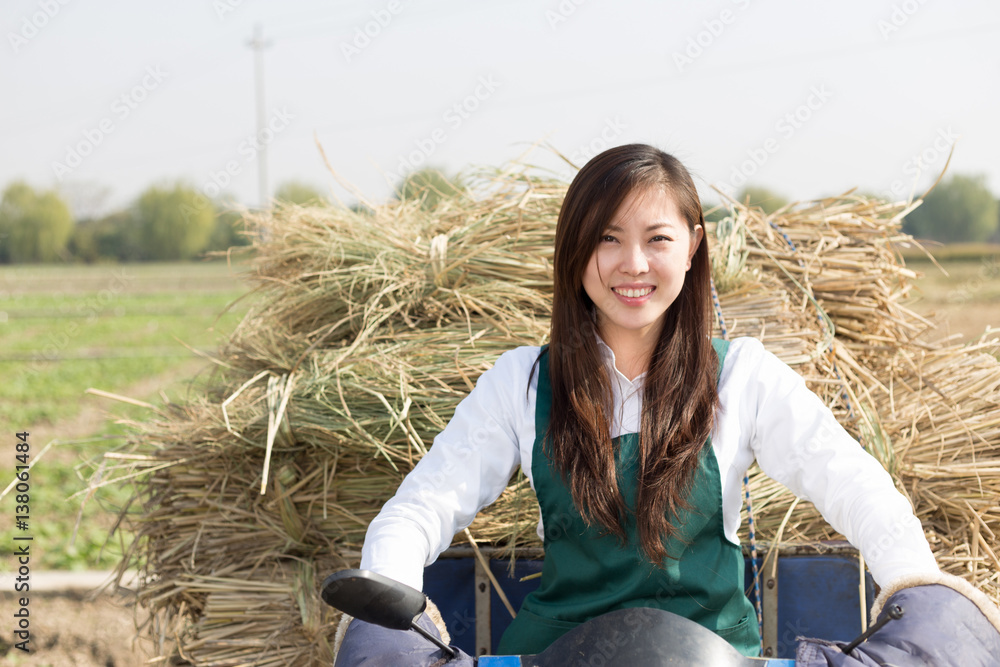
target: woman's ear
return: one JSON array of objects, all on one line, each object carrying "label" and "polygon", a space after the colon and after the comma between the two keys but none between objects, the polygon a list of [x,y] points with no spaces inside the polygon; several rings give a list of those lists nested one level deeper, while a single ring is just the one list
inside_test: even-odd
[{"label": "woman's ear", "polygon": [[690,270],[693,258],[704,237],[704,230],[701,224],[697,224],[691,234],[691,242],[688,255],[686,270]]}]

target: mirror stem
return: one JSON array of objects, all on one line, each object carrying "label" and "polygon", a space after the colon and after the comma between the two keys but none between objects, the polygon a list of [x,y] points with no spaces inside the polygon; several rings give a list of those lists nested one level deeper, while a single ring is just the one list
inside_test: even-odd
[{"label": "mirror stem", "polygon": [[841,649],[845,655],[850,655],[851,651],[874,633],[879,630],[889,622],[901,618],[904,614],[904,610],[899,604],[892,604],[887,611],[887,615],[873,625],[866,631],[846,646]]},{"label": "mirror stem", "polygon": [[457,652],[452,648],[444,643],[439,639],[421,627],[415,621],[411,623],[411,629],[414,630],[439,647],[449,656],[449,660],[457,656]]}]

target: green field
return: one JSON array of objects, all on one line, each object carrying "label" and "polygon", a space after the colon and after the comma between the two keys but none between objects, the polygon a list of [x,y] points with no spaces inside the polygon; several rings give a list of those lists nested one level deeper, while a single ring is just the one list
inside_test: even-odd
[{"label": "green field", "polygon": [[[103,549],[113,518],[112,510],[126,500],[126,490],[109,487],[100,490],[79,512],[84,496],[70,497],[87,489],[86,480],[104,452],[121,444],[124,429],[113,422],[117,417],[144,418],[149,410],[85,393],[90,387],[154,404],[182,400],[193,379],[210,365],[194,351],[213,352],[238,323],[248,307],[247,299],[232,304],[248,292],[236,273],[223,262],[107,266],[22,266],[0,268],[0,409],[9,446],[0,457],[4,488],[13,474],[16,432],[28,431],[33,459],[50,441],[54,443],[31,471],[30,533],[34,536],[33,569],[87,569],[109,567],[116,562],[118,548]],[[0,534],[0,554],[11,554],[14,529],[7,520]],[[14,515],[16,490],[11,492],[0,505],[8,517]],[[0,570],[10,570],[10,557],[0,561]]]}]

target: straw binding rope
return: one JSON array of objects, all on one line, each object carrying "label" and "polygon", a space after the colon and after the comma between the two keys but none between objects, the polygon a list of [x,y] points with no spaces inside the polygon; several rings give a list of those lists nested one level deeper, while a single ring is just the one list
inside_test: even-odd
[{"label": "straw binding rope", "polygon": [[[828,360],[835,376],[842,385],[841,396],[846,405],[850,419],[857,422],[857,417],[855,413],[847,391],[846,383],[841,375],[837,366],[836,359],[833,349],[833,340],[831,340],[827,347]],[[865,596],[865,564],[863,555],[858,551],[858,558],[859,570],[861,581],[859,596],[861,600],[860,608],[861,612],[861,623],[862,629],[867,630],[867,622]],[[794,253],[798,256],[798,250],[793,241],[773,220],[769,220],[768,224],[779,233]],[[821,324],[824,322],[823,316],[818,303],[814,301],[817,308],[817,317]],[[863,442],[859,433],[859,445],[864,449],[868,449]],[[799,257],[797,261],[799,266],[804,268],[804,263]],[[787,520],[796,503],[793,504],[785,518]],[[777,543],[772,547],[777,549]]]},{"label": "straw binding rope", "polygon": [[[761,650],[763,654],[763,621],[760,579],[753,513],[750,491],[749,473],[745,473],[743,481],[744,492],[748,518],[748,528],[751,551],[751,562],[753,575],[755,598],[755,607],[757,616],[759,633],[761,640]],[[710,286],[713,303],[723,339],[728,341],[729,337],[714,281],[710,277]]]},{"label": "straw binding rope", "polygon": [[[838,368],[833,350],[833,340],[827,346],[828,359],[831,364],[832,369],[837,379],[842,385],[846,384],[841,376]],[[797,255],[798,251],[797,247],[788,235],[773,221],[769,220],[767,224],[779,233],[793,252]],[[848,412],[850,418],[855,421],[857,420],[853,407],[845,387],[841,393],[841,397],[845,402]],[[823,324],[825,323],[822,314],[817,311],[817,319]],[[800,267],[805,267],[804,263],[800,257],[797,261]],[[864,444],[859,439],[859,443],[863,448],[867,449]],[[817,302],[817,308],[819,311],[819,306]]]}]

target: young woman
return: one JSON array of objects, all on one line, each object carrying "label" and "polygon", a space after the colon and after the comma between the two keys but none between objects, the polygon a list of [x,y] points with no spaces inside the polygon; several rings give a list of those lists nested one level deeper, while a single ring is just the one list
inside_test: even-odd
[{"label": "young woman", "polygon": [[529,477],[542,509],[539,529],[546,551],[540,587],[526,599],[497,652],[534,654],[583,621],[622,607],[655,607],[681,614],[719,634],[745,655],[758,655],[759,639],[754,611],[743,593],[743,560],[737,536],[743,475],[755,458],[766,473],[818,507],[825,518],[861,550],[876,581],[881,585],[905,575],[938,572],[918,519],[885,470],[852,439],[795,372],[748,337],[727,343],[711,340],[710,262],[700,201],[689,173],[675,158],[648,145],[625,145],[593,157],[571,183],[560,213],[555,240],[553,313],[549,346],[517,348],[502,355],[457,409],[453,419],[369,527],[360,565],[420,589],[423,571],[480,510],[498,497],[519,465]]}]

